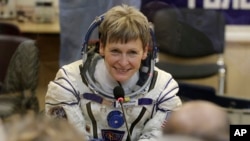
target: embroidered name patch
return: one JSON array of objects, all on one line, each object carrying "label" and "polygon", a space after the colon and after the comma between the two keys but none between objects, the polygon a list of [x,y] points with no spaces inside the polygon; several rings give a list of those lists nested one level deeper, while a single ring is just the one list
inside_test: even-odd
[{"label": "embroidered name patch", "polygon": [[103,140],[108,141],[122,141],[122,139],[125,133],[125,131],[112,130],[105,129],[101,130],[102,134],[102,136]]}]

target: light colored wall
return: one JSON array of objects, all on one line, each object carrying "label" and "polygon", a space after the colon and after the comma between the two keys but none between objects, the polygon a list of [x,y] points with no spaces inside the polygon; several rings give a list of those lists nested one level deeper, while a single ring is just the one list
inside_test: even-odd
[{"label": "light colored wall", "polygon": [[228,65],[228,95],[232,95],[242,97],[249,99],[250,99],[250,43],[228,43],[225,57]]}]

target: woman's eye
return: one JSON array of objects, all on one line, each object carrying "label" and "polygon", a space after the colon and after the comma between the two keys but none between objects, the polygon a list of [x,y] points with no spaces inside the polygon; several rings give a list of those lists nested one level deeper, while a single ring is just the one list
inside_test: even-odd
[{"label": "woman's eye", "polygon": [[130,55],[134,55],[139,54],[135,51],[130,51],[129,53]]},{"label": "woman's eye", "polygon": [[136,57],[138,53],[139,52],[134,51],[130,51],[129,53],[128,51],[128,56],[131,57]]},{"label": "woman's eye", "polygon": [[120,52],[117,50],[111,50],[111,53],[114,54],[118,54]]}]

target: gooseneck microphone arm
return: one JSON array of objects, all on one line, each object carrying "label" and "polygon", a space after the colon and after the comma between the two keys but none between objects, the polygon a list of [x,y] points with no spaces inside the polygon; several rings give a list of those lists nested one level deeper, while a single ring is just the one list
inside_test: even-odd
[{"label": "gooseneck microphone arm", "polygon": [[119,102],[121,106],[122,112],[124,119],[126,127],[128,134],[129,139],[128,137],[129,141],[131,141],[131,137],[130,133],[127,122],[124,110],[123,104],[122,104],[124,99],[122,99],[122,101],[118,99]]},{"label": "gooseneck microphone arm", "polygon": [[120,86],[116,86],[113,91],[114,96],[116,100],[120,103],[122,111],[123,117],[125,123],[126,129],[128,133],[128,141],[131,141],[131,135],[129,130],[128,125],[125,114],[124,109],[123,103],[124,101],[124,91],[122,87]]}]

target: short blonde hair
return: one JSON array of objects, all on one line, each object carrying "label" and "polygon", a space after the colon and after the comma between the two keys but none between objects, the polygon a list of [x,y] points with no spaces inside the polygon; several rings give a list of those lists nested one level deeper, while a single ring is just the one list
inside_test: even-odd
[{"label": "short blonde hair", "polygon": [[151,40],[150,29],[149,23],[147,18],[137,9],[131,6],[125,5],[119,5],[121,6],[116,6],[112,8],[108,11],[105,14],[104,20],[102,22],[99,27],[100,39],[100,40],[103,44],[105,46],[107,42],[110,43],[118,42],[122,43],[126,43],[129,41],[134,40],[141,39],[143,47],[144,50],[147,45],[150,45]]}]

